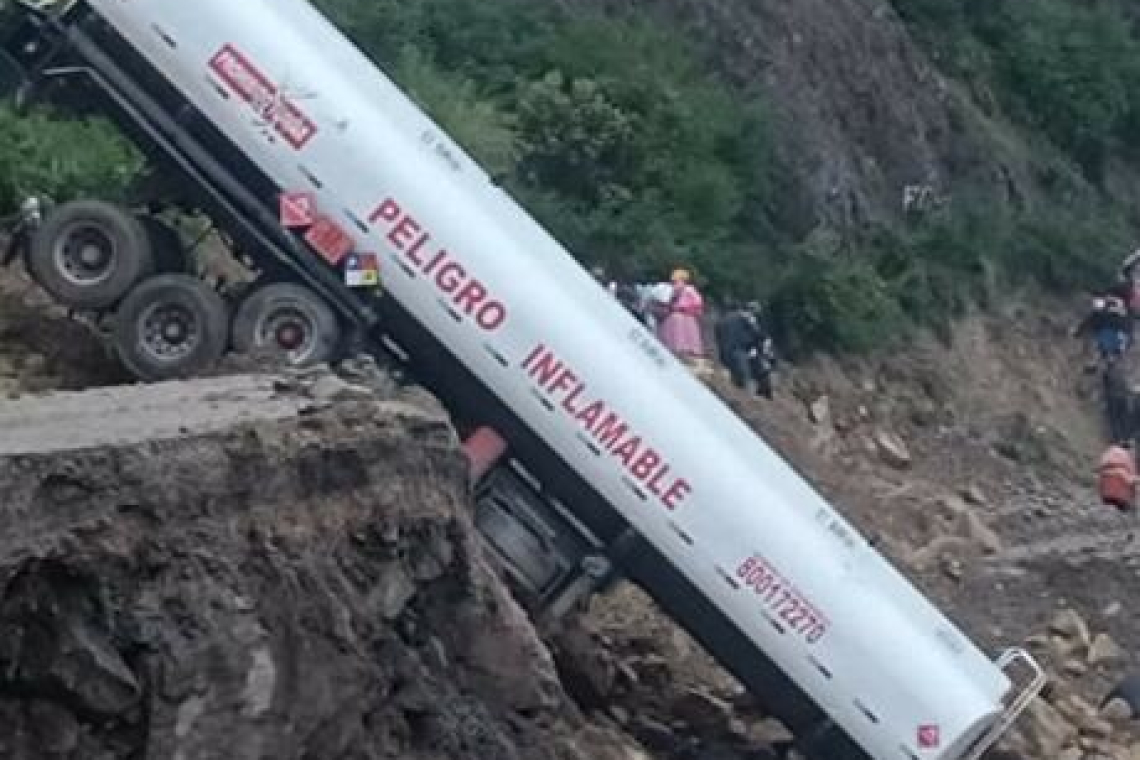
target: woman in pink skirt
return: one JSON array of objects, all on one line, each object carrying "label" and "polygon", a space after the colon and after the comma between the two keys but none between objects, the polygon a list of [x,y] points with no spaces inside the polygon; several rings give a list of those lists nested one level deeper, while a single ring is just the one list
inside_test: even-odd
[{"label": "woman in pink skirt", "polygon": [[673,288],[671,300],[664,306],[663,315],[659,322],[658,335],[663,344],[679,357],[686,358],[698,358],[704,356],[701,322],[703,314],[703,298],[691,283],[689,271],[678,269],[670,276]]}]

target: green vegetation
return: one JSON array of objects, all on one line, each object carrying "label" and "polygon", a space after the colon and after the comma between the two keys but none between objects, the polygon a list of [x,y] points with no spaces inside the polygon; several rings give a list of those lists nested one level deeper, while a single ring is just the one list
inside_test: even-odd
[{"label": "green vegetation", "polygon": [[620,275],[659,279],[680,262],[694,267],[714,293],[740,287],[743,272],[753,289],[761,279],[758,261],[775,240],[771,196],[781,180],[772,155],[763,105],[756,93],[739,92],[716,79],[677,34],[642,19],[602,17],[583,12],[568,16],[551,5],[505,0],[466,3],[455,0],[427,0],[414,4],[383,0],[321,0],[320,5],[576,255]]},{"label": "green vegetation", "polygon": [[114,197],[123,190],[141,166],[141,159],[111,125],[101,120],[73,121],[45,110],[36,110],[18,115],[10,108],[0,107],[0,166],[0,214],[12,213],[25,196],[34,193],[45,194],[58,202],[81,196]]},{"label": "green vegetation", "polygon": [[[661,278],[675,265],[688,265],[711,297],[759,297],[768,303],[785,345],[794,350],[861,350],[884,344],[916,325],[939,326],[1008,282],[1031,282],[1062,291],[1083,287],[1112,274],[1107,265],[1131,244],[1124,215],[1075,185],[1096,188],[1108,157],[1130,155],[1123,148],[1140,136],[1140,48],[1121,0],[892,0],[945,69],[1018,124],[1032,140],[1052,143],[1073,165],[1052,207],[1012,208],[958,189],[950,204],[893,227],[817,231],[803,241],[788,208],[797,183],[776,154],[764,94],[731,85],[718,76],[681,32],[645,16],[602,16],[597,12],[523,0],[315,0],[333,19],[578,257],[623,277]],[[41,110],[22,118],[0,109],[0,210],[11,210],[22,194],[37,190],[61,199],[83,194],[114,195],[133,175],[139,160],[104,122],[68,122]]]},{"label": "green vegetation", "polygon": [[939,0],[892,0],[902,17],[912,23],[929,45],[941,53],[950,73],[996,90],[1009,113],[1026,125],[1042,131],[1060,148],[1070,153],[1093,178],[1098,177],[1105,157],[1118,141],[1140,137],[1140,44],[1123,0],[1031,0],[967,0],[958,3]]}]

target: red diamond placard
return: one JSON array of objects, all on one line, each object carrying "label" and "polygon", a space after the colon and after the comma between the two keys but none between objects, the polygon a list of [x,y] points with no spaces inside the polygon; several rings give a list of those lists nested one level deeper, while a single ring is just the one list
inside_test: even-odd
[{"label": "red diamond placard", "polygon": [[918,744],[921,749],[937,749],[940,745],[940,728],[936,725],[923,725],[918,728]]},{"label": "red diamond placard", "polygon": [[279,201],[279,210],[280,220],[283,226],[289,229],[298,229],[312,226],[316,219],[316,199],[312,193],[298,192],[290,192],[281,194]]},{"label": "red diamond placard", "polygon": [[305,236],[306,241],[330,263],[336,265],[350,253],[354,245],[354,241],[338,224],[327,217],[319,216],[309,229]]}]

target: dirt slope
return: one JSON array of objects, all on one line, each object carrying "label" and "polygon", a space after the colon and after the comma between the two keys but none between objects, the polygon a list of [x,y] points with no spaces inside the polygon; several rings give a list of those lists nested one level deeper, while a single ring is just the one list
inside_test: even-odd
[{"label": "dirt slope", "polygon": [[[563,693],[546,649],[483,560],[466,512],[465,466],[444,416],[419,394],[378,399],[328,376],[309,380],[240,377],[11,402],[0,408],[0,641],[0,757],[15,759],[131,760],[442,758],[633,758],[612,735],[584,723]],[[75,422],[70,439],[59,434],[68,420]]]}]

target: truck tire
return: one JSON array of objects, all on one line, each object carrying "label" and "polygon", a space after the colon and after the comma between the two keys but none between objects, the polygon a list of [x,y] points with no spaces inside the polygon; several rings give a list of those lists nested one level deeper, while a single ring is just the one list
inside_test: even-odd
[{"label": "truck tire", "polygon": [[154,260],[150,240],[142,223],[127,210],[105,202],[85,200],[66,203],[48,215],[43,225],[32,238],[27,254],[27,268],[33,280],[63,306],[74,309],[104,309],[113,306],[138,282],[154,271]]},{"label": "truck tire", "polygon": [[338,350],[341,339],[341,331],[335,314],[317,295],[305,287],[290,283],[274,283],[255,290],[244,300],[238,309],[232,326],[232,339],[235,350],[244,353],[263,351],[279,356],[291,366],[304,367],[331,361]]},{"label": "truck tire", "polygon": [[228,315],[225,303],[219,295],[202,281],[192,276],[181,274],[166,274],[147,279],[125,297],[116,312],[113,333],[114,346],[124,366],[140,380],[153,381],[192,377],[213,368],[222,357],[228,342]]}]

